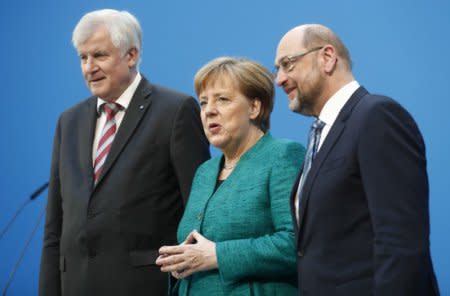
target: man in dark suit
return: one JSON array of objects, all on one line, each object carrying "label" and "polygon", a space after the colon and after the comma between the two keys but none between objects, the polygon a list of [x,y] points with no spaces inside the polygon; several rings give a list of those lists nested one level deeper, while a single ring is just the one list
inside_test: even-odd
[{"label": "man in dark suit", "polygon": [[292,111],[317,118],[312,127],[305,161],[294,188],[291,200],[291,206],[297,237],[299,294],[303,296],[339,295],[352,296],[376,295],[381,296],[439,295],[429,251],[429,230],[428,185],[424,143],[419,130],[411,115],[391,98],[370,94],[354,80],[351,70],[351,61],[347,48],[330,29],[320,25],[304,25],[295,28],[286,33],[278,45],[275,63],[277,72],[276,82],[287,93]]},{"label": "man in dark suit", "polygon": [[135,17],[125,11],[101,10],[86,14],[77,25],[73,33],[73,42],[79,54],[83,75],[93,96],[64,112],[59,120],[55,136],[40,275],[39,295],[43,296],[72,295],[109,295],[167,295],[167,275],[162,273],[154,263],[161,245],[176,243],[176,229],[189,193],[192,179],[197,166],[209,157],[209,148],[201,126],[198,105],[192,97],[150,83],[137,71],[141,49],[141,29]]}]

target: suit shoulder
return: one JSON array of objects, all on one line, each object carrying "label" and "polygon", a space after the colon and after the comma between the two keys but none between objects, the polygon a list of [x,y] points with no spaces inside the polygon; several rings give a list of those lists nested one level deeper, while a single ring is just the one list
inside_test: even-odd
[{"label": "suit shoulder", "polygon": [[397,101],[390,97],[384,95],[372,94],[368,94],[361,100],[362,104],[361,105],[368,109],[374,109],[392,106],[404,109]]},{"label": "suit shoulder", "polygon": [[188,99],[192,99],[193,97],[192,96],[174,89],[163,86],[156,84],[151,84],[152,86],[152,91],[153,93],[161,96],[166,97],[171,100],[183,101]]},{"label": "suit shoulder", "polygon": [[412,116],[406,108],[405,108],[397,101],[390,97],[382,95],[372,94],[367,94],[362,101],[361,108],[359,109],[363,110],[363,113],[367,114],[367,117],[378,116],[385,116],[388,114],[393,114],[393,115],[407,118],[408,120],[412,120],[414,121]]},{"label": "suit shoulder", "polygon": [[84,112],[88,109],[91,104],[95,104],[96,102],[96,97],[92,96],[89,97],[79,102],[65,110],[61,113],[60,118],[61,119],[66,118],[70,118]]},{"label": "suit shoulder", "polygon": [[199,106],[196,100],[191,96],[173,89],[168,88],[160,85],[151,84],[151,90],[152,88],[151,97],[152,102],[164,110],[170,113],[166,114],[178,114],[179,111],[184,110],[190,110],[195,113],[199,112]]},{"label": "suit shoulder", "polygon": [[419,143],[424,147],[423,139],[419,127],[411,114],[399,103],[390,97],[379,95],[367,95],[364,99],[358,111],[354,117],[354,121],[357,125],[360,135],[365,136],[372,135],[378,133],[384,133],[388,130],[396,131],[400,135],[405,135],[410,134]]}]

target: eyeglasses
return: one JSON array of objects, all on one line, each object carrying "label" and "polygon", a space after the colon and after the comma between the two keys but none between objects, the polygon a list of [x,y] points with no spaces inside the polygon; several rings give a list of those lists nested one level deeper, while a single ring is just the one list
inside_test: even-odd
[{"label": "eyeglasses", "polygon": [[309,50],[303,53],[282,57],[279,61],[279,65],[276,65],[273,70],[273,74],[275,78],[276,77],[280,69],[284,72],[287,73],[293,70],[296,61],[310,53],[314,52],[323,48],[323,46],[319,46],[321,47],[316,47]]}]

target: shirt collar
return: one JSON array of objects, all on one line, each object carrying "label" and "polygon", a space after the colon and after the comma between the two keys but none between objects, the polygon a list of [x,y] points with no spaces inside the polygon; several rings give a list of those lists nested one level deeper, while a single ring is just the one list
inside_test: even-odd
[{"label": "shirt collar", "polygon": [[[142,78],[139,71],[133,81],[121,95],[115,102],[121,106],[121,110],[125,111],[128,107],[135,92]],[[101,106],[105,103],[109,103],[98,96],[97,101],[97,113],[101,115]]]},{"label": "shirt collar", "polygon": [[346,103],[350,98],[355,91],[359,88],[359,84],[355,79],[349,83],[345,85],[341,88],[326,102],[319,115],[319,119],[327,125],[333,125],[333,124],[341,110]]}]

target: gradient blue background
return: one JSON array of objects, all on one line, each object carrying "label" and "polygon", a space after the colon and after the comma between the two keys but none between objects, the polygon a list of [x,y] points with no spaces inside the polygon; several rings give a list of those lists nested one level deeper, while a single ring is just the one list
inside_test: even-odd
[{"label": "gradient blue background", "polygon": [[[1,144],[0,149],[0,229],[35,188],[48,179],[53,135],[57,119],[61,112],[89,95],[81,75],[77,55],[70,42],[72,29],[83,14],[91,10],[109,7],[128,10],[140,20],[144,33],[144,43],[141,70],[151,81],[169,86],[193,94],[192,79],[198,68],[214,57],[223,55],[242,56],[254,59],[271,68],[278,40],[290,28],[302,23],[322,23],[336,31],[347,45],[352,55],[355,78],[371,92],[392,96],[410,111],[419,124],[427,146],[428,168],[430,183],[431,251],[442,294],[450,296],[450,257],[447,252],[450,248],[450,181],[450,139],[449,134],[450,84],[449,80],[450,24],[450,1],[349,1],[246,1],[242,0],[212,1],[109,1],[49,1],[0,1],[1,54],[0,87],[1,104],[0,119]],[[45,194],[26,209],[0,243],[0,288],[2,289],[26,239],[46,202]],[[8,295],[37,295],[38,274],[43,230],[41,223],[10,288]],[[311,120],[292,113],[288,110],[286,95],[278,88],[271,132],[277,137],[287,137],[305,144]]]}]

